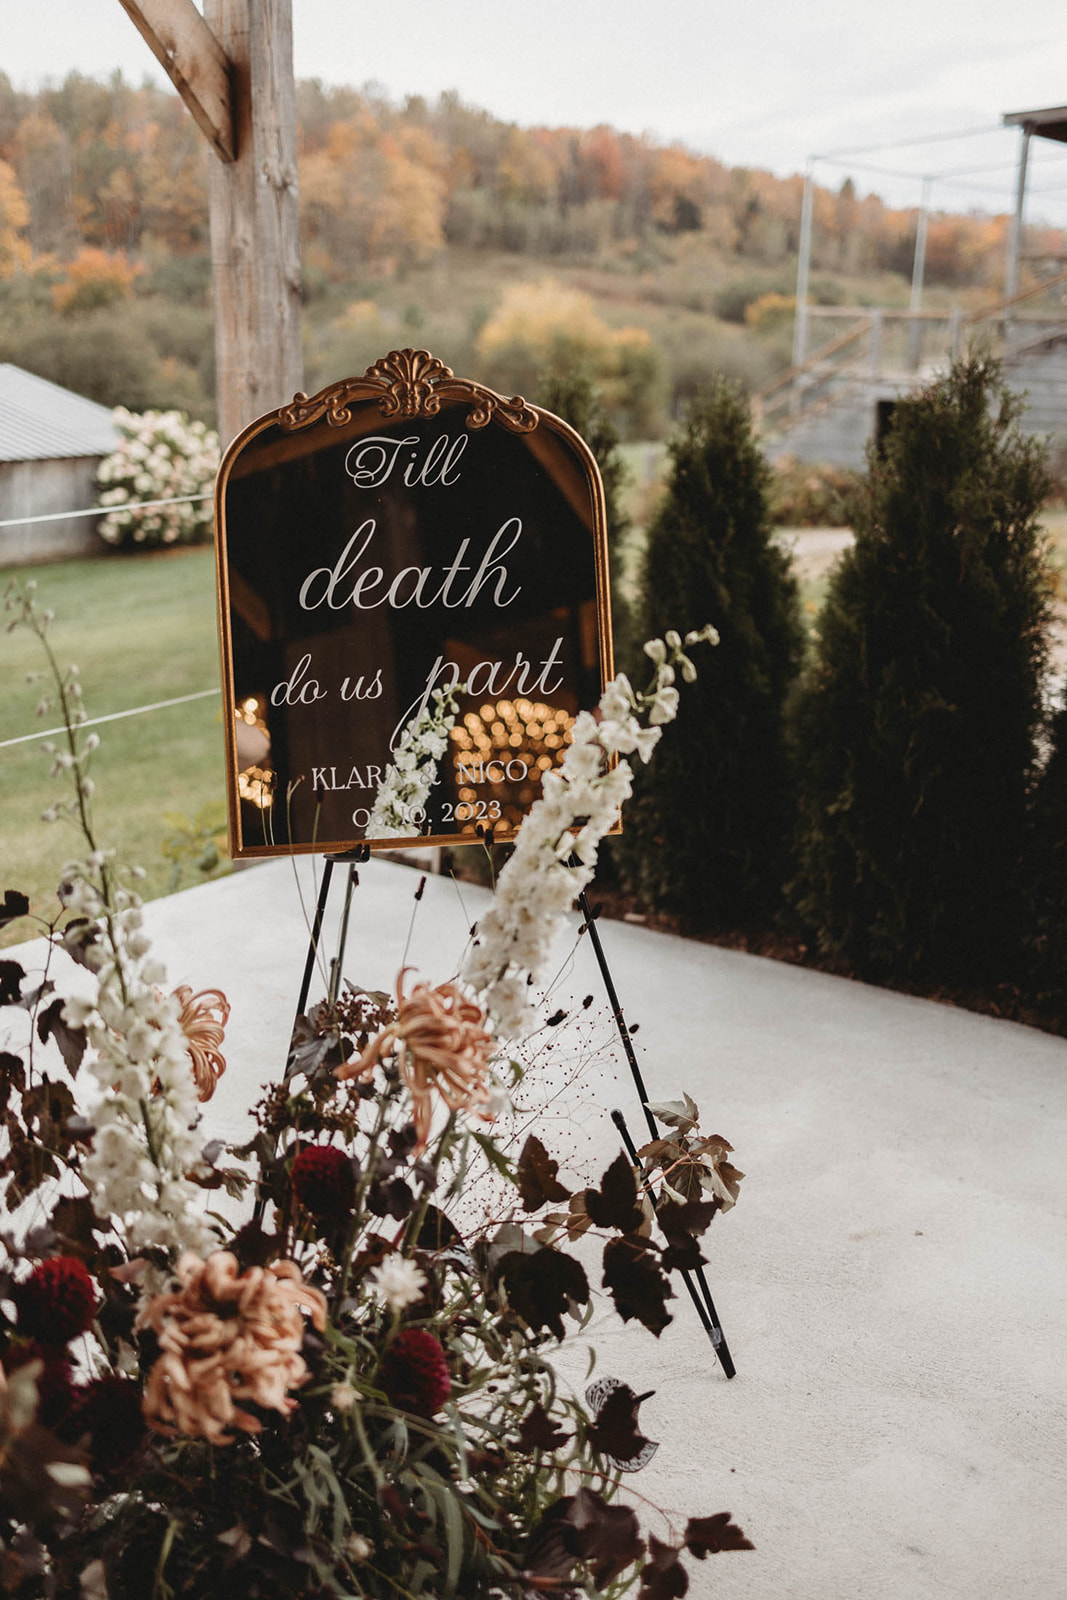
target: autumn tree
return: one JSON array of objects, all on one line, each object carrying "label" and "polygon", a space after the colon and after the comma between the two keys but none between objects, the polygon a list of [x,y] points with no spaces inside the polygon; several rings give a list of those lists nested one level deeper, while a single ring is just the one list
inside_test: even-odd
[{"label": "autumn tree", "polygon": [[14,171],[7,162],[0,160],[0,279],[8,277],[15,271],[28,265],[30,254],[29,245],[23,236],[29,220],[29,209]]}]

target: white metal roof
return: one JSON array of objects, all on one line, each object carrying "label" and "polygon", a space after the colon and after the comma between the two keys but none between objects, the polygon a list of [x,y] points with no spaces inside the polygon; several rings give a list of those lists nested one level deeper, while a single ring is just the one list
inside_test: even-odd
[{"label": "white metal roof", "polygon": [[0,363],[0,461],[44,460],[106,455],[116,448],[120,438],[109,408],[8,363]]}]

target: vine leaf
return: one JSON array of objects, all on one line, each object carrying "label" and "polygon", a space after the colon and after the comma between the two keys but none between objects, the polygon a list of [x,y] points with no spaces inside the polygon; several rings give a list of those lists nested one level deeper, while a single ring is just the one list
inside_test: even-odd
[{"label": "vine leaf", "polygon": [[603,1258],[603,1286],[610,1291],[617,1311],[624,1322],[634,1317],[658,1337],[672,1319],[666,1308],[666,1299],[674,1297],[670,1284],[646,1241],[631,1235],[610,1241],[605,1247]]},{"label": "vine leaf", "polygon": [[67,1024],[62,1015],[64,1001],[58,997],[37,1019],[37,1034],[43,1044],[51,1037],[55,1041],[68,1072],[74,1077],[86,1049],[86,1033],[84,1027],[73,1027]]},{"label": "vine leaf", "polygon": [[686,1548],[698,1559],[703,1560],[708,1554],[728,1550],[743,1550],[755,1548],[737,1525],[733,1523],[729,1511],[702,1518],[690,1518],[687,1524],[684,1541]]},{"label": "vine leaf", "polygon": [[532,1453],[537,1450],[556,1450],[571,1438],[553,1420],[545,1410],[541,1402],[537,1400],[520,1425],[518,1437],[520,1446],[525,1453]]},{"label": "vine leaf", "polygon": [[577,1532],[578,1553],[590,1566],[595,1587],[599,1590],[604,1588],[645,1552],[645,1542],[640,1536],[637,1518],[631,1507],[615,1504],[609,1505],[595,1492],[583,1487],[575,1494],[566,1514],[566,1520]]},{"label": "vine leaf", "polygon": [[637,1396],[630,1387],[616,1379],[607,1377],[590,1386],[586,1392],[586,1400],[595,1411],[595,1421],[586,1433],[593,1449],[609,1458],[614,1466],[623,1471],[636,1471],[648,1464],[659,1445],[643,1435],[637,1426],[637,1413],[642,1402],[651,1397],[651,1391]]},{"label": "vine leaf", "polygon": [[663,1263],[666,1268],[693,1271],[704,1261],[695,1239],[705,1231],[721,1207],[719,1198],[709,1201],[691,1200],[683,1204],[668,1198],[659,1205],[656,1215],[667,1241],[667,1248],[663,1253]]},{"label": "vine leaf", "polygon": [[561,1341],[564,1337],[562,1315],[572,1301],[584,1305],[589,1299],[588,1281],[581,1265],[565,1253],[546,1246],[530,1254],[514,1251],[504,1255],[497,1268],[505,1286],[510,1306],[535,1332],[546,1327]]},{"label": "vine leaf", "polygon": [[649,1559],[642,1570],[637,1600],[679,1600],[687,1594],[689,1586],[688,1574],[680,1562],[678,1549],[662,1542],[650,1533],[648,1542],[649,1548]]},{"label": "vine leaf", "polygon": [[18,1005],[21,998],[21,985],[25,977],[24,969],[16,962],[3,959],[0,963],[0,1005]]},{"label": "vine leaf", "polygon": [[585,1208],[595,1226],[615,1228],[621,1233],[632,1233],[640,1227],[643,1219],[637,1200],[637,1189],[633,1171],[626,1156],[621,1153],[602,1176],[600,1190],[589,1189],[585,1190]]},{"label": "vine leaf", "polygon": [[0,904],[0,928],[17,919],[28,914],[29,910],[29,899],[24,893],[7,888],[4,892],[3,900]]},{"label": "vine leaf", "polygon": [[524,1210],[528,1212],[534,1211],[547,1203],[558,1203],[569,1199],[571,1193],[558,1180],[559,1163],[550,1158],[544,1146],[536,1136],[531,1134],[525,1142],[517,1165],[516,1176]]},{"label": "vine leaf", "polygon": [[676,1128],[684,1135],[690,1133],[697,1125],[699,1118],[698,1106],[687,1093],[683,1093],[682,1101],[669,1101],[658,1103],[650,1103],[648,1108],[658,1121],[667,1126]]}]

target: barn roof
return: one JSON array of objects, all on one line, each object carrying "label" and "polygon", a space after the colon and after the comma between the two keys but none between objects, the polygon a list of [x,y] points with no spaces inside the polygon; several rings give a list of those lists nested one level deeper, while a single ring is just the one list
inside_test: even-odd
[{"label": "barn roof", "polygon": [[0,363],[0,461],[45,460],[104,456],[116,448],[120,437],[110,409],[9,363]]}]

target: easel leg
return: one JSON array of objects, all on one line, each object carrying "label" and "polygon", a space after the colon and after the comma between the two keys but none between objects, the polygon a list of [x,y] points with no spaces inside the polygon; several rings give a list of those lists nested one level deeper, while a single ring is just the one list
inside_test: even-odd
[{"label": "easel leg", "polygon": [[[701,1321],[727,1378],[732,1378],[736,1371],[701,1268],[697,1268],[697,1274],[703,1295],[699,1292],[689,1272],[684,1270],[681,1275]],[[621,1112],[613,1109],[611,1117],[622,1138],[632,1164],[639,1169],[641,1164],[633,1141]],[[651,1187],[646,1183],[645,1188],[651,1194]]]},{"label": "easel leg", "polygon": [[[605,987],[613,1017],[642,1107],[651,1137],[656,1140],[660,1134],[648,1104],[648,1096],[618,995],[613,981],[586,892],[583,890],[576,900],[584,919],[581,932],[588,932]],[[682,1275],[727,1378],[732,1378],[736,1371],[702,1266],[695,1271],[700,1294],[686,1271]],[[632,1161],[639,1165],[635,1148],[620,1113],[613,1112],[612,1117],[624,1138]]]},{"label": "easel leg", "polygon": [[304,972],[296,1010],[296,1018],[305,1014],[320,941],[323,921],[328,902],[334,865],[338,863],[347,863],[349,867],[337,954],[331,961],[327,987],[329,1000],[335,1000],[340,986],[341,971],[346,943],[352,894],[359,881],[356,867],[369,859],[369,846],[363,845],[344,855],[324,857],[322,878],[310,936]]},{"label": "easel leg", "polygon": [[[324,856],[322,875],[314,918],[312,923],[306,960],[294,1020],[294,1033],[296,1020],[305,1015],[321,937],[323,923],[328,902],[334,866],[339,862],[347,863],[349,867],[337,954],[331,959],[328,983],[328,1000],[335,1001],[339,988],[353,891],[359,880],[356,866],[369,859],[369,846],[363,845],[344,855]],[[253,1211],[254,1220],[260,1223],[265,1211],[266,1201],[261,1195],[256,1201]],[[283,1082],[288,1082],[292,1074],[292,1061],[287,1061]]]},{"label": "easel leg", "polygon": [[334,864],[333,857],[325,857],[323,865],[323,870],[316,910],[312,926],[304,971],[296,1011],[298,1017],[305,1014],[321,933],[322,925],[328,900]]}]

